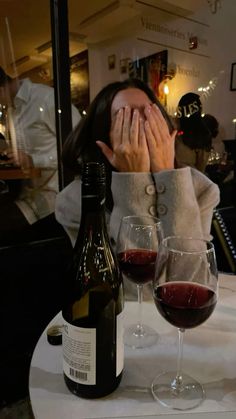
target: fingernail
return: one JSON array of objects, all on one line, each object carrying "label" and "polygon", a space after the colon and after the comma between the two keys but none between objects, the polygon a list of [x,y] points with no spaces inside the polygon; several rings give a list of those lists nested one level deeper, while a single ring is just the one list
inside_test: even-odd
[{"label": "fingernail", "polygon": [[146,111],[151,112],[151,105],[147,105],[145,108],[145,110],[148,110]]}]

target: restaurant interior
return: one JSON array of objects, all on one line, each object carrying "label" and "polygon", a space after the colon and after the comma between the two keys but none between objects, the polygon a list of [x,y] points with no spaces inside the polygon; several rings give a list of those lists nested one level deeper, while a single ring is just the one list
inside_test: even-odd
[{"label": "restaurant interior", "polygon": [[[62,111],[56,112],[59,190],[65,187],[72,178],[62,166],[60,155],[63,144],[72,128],[68,105],[72,102],[83,118],[90,103],[100,89],[110,82],[136,76],[148,83],[171,117],[175,121],[178,102],[184,94],[191,92],[199,94],[202,104],[202,113],[213,115],[219,123],[218,135],[213,139],[205,174],[220,188],[220,202],[214,212],[211,232],[216,251],[218,270],[236,274],[236,191],[235,187],[236,153],[236,60],[234,45],[236,34],[235,17],[236,5],[234,0],[92,0],[86,2],[82,0],[42,0],[38,2],[31,0],[1,0],[0,5],[0,66],[13,78],[29,78],[32,82],[45,84],[54,87],[56,100]],[[9,417],[10,408],[18,405],[18,419],[21,409],[25,409],[21,417],[30,418],[30,412],[25,404],[19,405],[28,398],[28,376],[31,357],[37,340],[51,318],[61,309],[61,283],[71,252],[71,246],[65,230],[55,221],[46,231],[38,231],[38,236],[32,241],[22,236],[21,243],[0,246],[1,286],[1,321],[2,337],[0,347],[1,360],[0,364],[1,384],[0,417]],[[22,177],[14,175],[14,168],[10,168],[1,163],[0,170],[0,187],[22,181]],[[0,128],[2,135],[6,134],[6,128],[1,111]]]}]

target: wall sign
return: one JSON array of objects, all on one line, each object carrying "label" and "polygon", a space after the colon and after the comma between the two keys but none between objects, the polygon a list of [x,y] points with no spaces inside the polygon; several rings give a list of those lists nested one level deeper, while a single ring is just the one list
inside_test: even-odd
[{"label": "wall sign", "polygon": [[230,89],[231,91],[235,91],[236,89],[236,63],[232,63],[231,70],[231,76]]}]

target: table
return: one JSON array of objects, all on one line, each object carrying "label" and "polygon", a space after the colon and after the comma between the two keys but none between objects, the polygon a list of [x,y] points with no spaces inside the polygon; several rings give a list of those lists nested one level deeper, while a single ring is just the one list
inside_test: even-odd
[{"label": "table", "polygon": [[[235,419],[236,415],[236,275],[219,274],[220,285],[219,300],[215,310],[210,318],[202,325],[194,329],[186,331],[184,339],[183,370],[201,381],[206,391],[206,398],[200,406],[190,411],[184,412],[176,411],[163,407],[153,399],[150,390],[150,384],[155,375],[167,369],[175,369],[177,356],[177,330],[165,321],[159,314],[152,301],[144,302],[143,313],[144,322],[155,328],[160,335],[159,339],[156,345],[150,348],[140,349],[125,348],[125,366],[123,378],[120,385],[116,391],[105,398],[94,400],[87,400],[79,398],[70,393],[65,384],[62,374],[62,347],[48,344],[45,330],[42,334],[35,348],[31,363],[29,382],[30,397],[34,414],[36,419],[76,419],[133,418],[138,419],[151,418],[168,419],[177,414],[177,419],[188,419],[191,414],[191,419]],[[136,321],[137,302],[125,302],[125,326]],[[60,312],[48,325],[60,324],[61,320]]]},{"label": "table", "polygon": [[36,178],[41,176],[41,169],[39,168],[30,168],[26,169],[16,168],[6,168],[0,167],[0,179],[3,180],[8,180],[27,179]]}]

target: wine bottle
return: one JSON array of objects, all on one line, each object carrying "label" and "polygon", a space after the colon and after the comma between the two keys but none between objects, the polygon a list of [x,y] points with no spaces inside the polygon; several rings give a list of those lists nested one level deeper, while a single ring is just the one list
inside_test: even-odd
[{"label": "wine bottle", "polygon": [[124,298],[122,278],[117,262],[110,243],[106,225],[105,210],[105,166],[94,162],[84,164],[82,175],[82,209],[80,226],[73,254],[73,261],[71,265],[66,283],[62,313],[64,322],[62,345],[63,345],[63,366],[64,378],[69,390],[78,396],[88,398],[97,398],[107,395],[116,389],[121,380],[124,360],[123,331],[123,324],[122,320],[123,314]]}]

